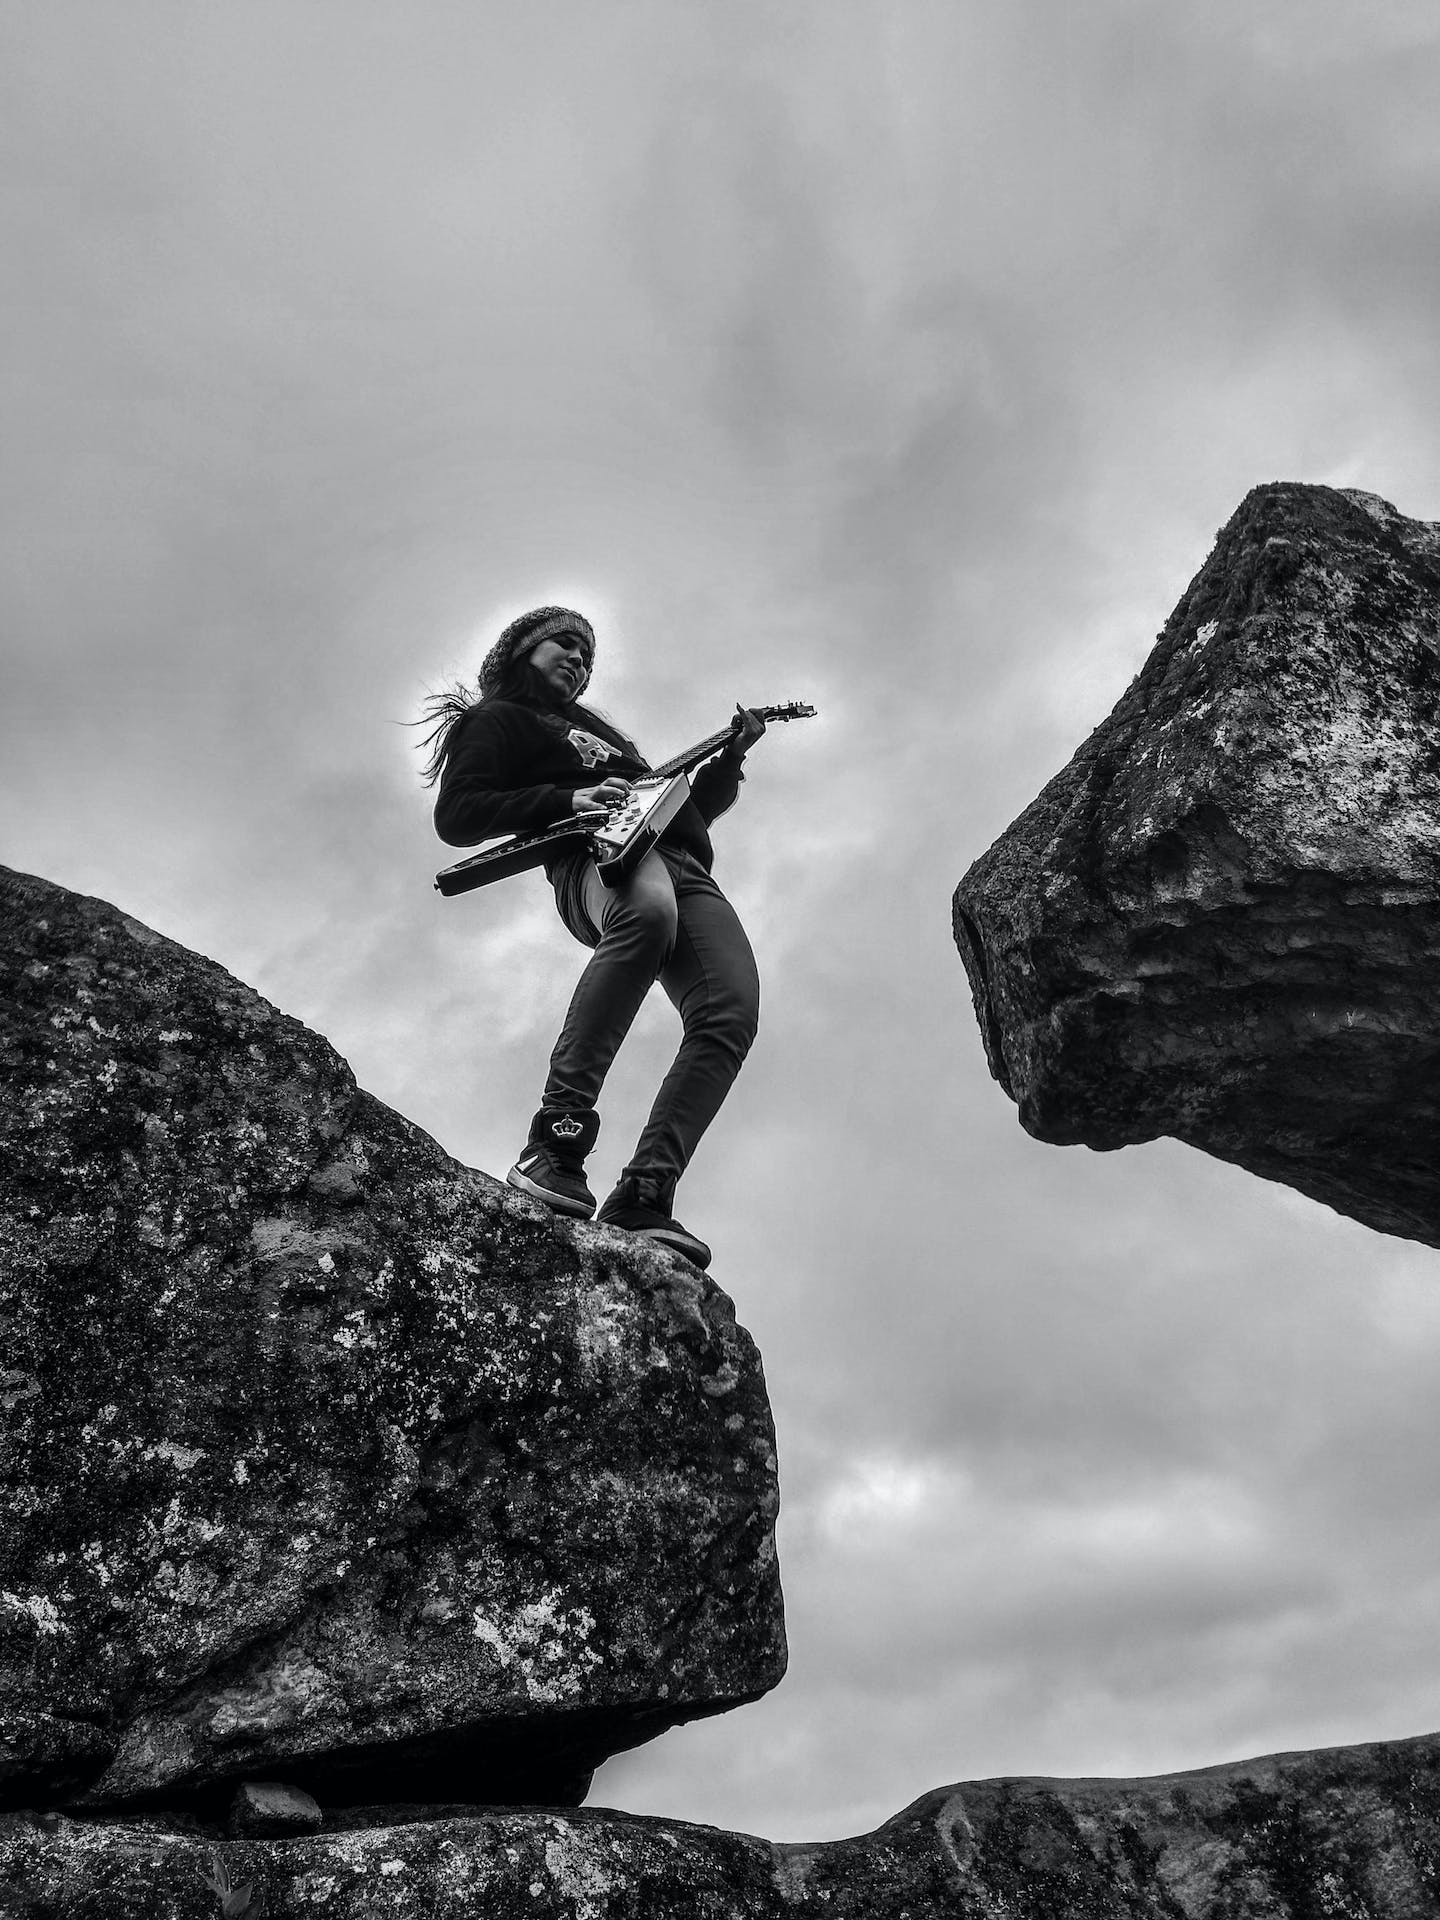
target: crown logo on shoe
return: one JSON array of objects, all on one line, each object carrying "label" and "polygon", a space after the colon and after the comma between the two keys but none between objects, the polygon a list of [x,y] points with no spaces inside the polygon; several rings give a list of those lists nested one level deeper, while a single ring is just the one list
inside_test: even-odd
[{"label": "crown logo on shoe", "polygon": [[571,1140],[579,1136],[583,1131],[582,1125],[572,1118],[567,1116],[551,1123],[550,1131],[554,1137],[566,1140]]}]

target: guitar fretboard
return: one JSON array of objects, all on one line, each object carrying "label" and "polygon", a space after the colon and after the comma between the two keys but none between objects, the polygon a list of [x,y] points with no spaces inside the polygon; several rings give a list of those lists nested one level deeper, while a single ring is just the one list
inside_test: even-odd
[{"label": "guitar fretboard", "polygon": [[[725,745],[734,735],[734,722],[679,755],[659,765],[654,771],[656,777],[667,777],[691,768]],[[794,719],[814,717],[815,709],[804,702],[791,702],[780,706],[765,706],[754,710],[767,722],[787,722]]]},{"label": "guitar fretboard", "polygon": [[668,777],[685,770],[696,762],[704,759],[721,747],[732,737],[733,729],[727,727],[683,753],[660,764],[654,771],[656,777]]}]

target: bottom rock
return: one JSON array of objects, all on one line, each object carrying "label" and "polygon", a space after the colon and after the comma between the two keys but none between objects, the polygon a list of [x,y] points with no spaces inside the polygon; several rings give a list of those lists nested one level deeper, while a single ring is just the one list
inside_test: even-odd
[{"label": "bottom rock", "polygon": [[808,1913],[843,1920],[1236,1920],[1311,1920],[1320,1914],[1374,1920],[1431,1920],[1440,1907],[1440,1735],[1421,1739],[1282,1756],[1144,1780],[994,1780],[936,1790],[865,1838],[813,1845],[781,1845],[705,1827],[594,1810],[435,1810],[437,1817],[404,1824],[362,1824],[364,1812],[330,1817],[333,1830],[300,1840],[216,1842],[150,1821],[83,1825],[55,1815],[14,1814],[0,1821],[0,1915],[20,1920],[213,1920],[217,1883],[250,1887],[267,1920],[356,1920],[379,1913],[406,1920],[781,1920]]}]

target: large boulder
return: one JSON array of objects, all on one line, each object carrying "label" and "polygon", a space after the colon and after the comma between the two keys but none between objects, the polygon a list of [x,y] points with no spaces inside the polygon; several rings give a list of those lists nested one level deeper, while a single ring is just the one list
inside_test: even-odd
[{"label": "large boulder", "polygon": [[1167,1134],[1303,1192],[1384,1231],[1440,1245],[1440,657],[1440,527],[1409,521],[1373,494],[1273,484],[1248,494],[1166,625],[1142,671],[1104,723],[959,884],[953,920],[992,1070],[1037,1138],[1109,1149]]},{"label": "large boulder", "polygon": [[430,1138],[361,1090],[330,1046],[222,970],[101,902],[0,869],[0,1436],[0,1805],[224,1805],[239,1779],[280,1780],[321,1800],[577,1801],[597,1761],[681,1721],[753,1699],[780,1679],[786,1657],[773,1531],[777,1499],[773,1429],[757,1353],[724,1295],[685,1261],[615,1231],[569,1224],[447,1156]]},{"label": "large boulder", "polygon": [[401,1826],[355,1824],[300,1840],[228,1843],[141,1820],[121,1827],[13,1814],[0,1825],[0,1910],[8,1920],[207,1920],[217,1912],[215,1886],[229,1886],[233,1910],[263,1911],[266,1920],[355,1920],[382,1913],[392,1920],[795,1920],[1126,1920],[1431,1920],[1440,1906],[1440,1740],[1433,1738],[1261,1760],[1144,1780],[991,1780],[932,1791],[868,1837],[813,1845],[782,1845],[706,1827],[592,1810],[455,1812]]}]

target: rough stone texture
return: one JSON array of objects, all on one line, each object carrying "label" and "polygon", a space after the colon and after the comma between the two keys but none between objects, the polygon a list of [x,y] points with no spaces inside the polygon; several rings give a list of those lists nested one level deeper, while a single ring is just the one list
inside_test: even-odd
[{"label": "rough stone texture", "polygon": [[676,1722],[757,1697],[782,1675],[785,1643],[773,1535],[777,1498],[773,1430],[758,1357],[722,1292],[681,1259],[614,1231],[570,1224],[446,1156],[431,1139],[363,1092],[330,1046],[222,970],[103,904],[0,869],[0,1648],[0,1804],[140,1805],[208,1792],[222,1815],[238,1778],[281,1777],[322,1800],[579,1800],[597,1761]]},{"label": "rough stone texture", "polygon": [[1022,1125],[1044,1141],[1112,1148],[1166,1134],[1300,1190],[1382,1231],[1440,1244],[1440,528],[1408,520],[1373,495],[1296,484],[1256,488],[1228,523],[1129,691],[1072,760],[966,875],[955,896],[955,929],[994,1076],[1018,1103]]},{"label": "rough stone texture", "polygon": [[705,1827],[599,1811],[485,1811],[400,1826],[359,1826],[296,1841],[218,1844],[148,1824],[93,1826],[13,1814],[0,1828],[0,1911],[9,1920],[208,1920],[217,1907],[203,1879],[218,1858],[233,1885],[252,1884],[268,1920],[354,1920],[383,1913],[391,1920],[779,1920],[808,1914],[838,1920],[1335,1920],[1431,1920],[1440,1906],[1440,1738],[1267,1759],[1147,1780],[994,1780],[931,1792],[869,1837],[811,1846],[781,1845]]},{"label": "rough stone texture", "polygon": [[323,1812],[312,1796],[285,1783],[247,1780],[238,1790],[230,1807],[229,1827],[232,1834],[242,1837],[289,1837],[319,1830],[323,1823]]}]

